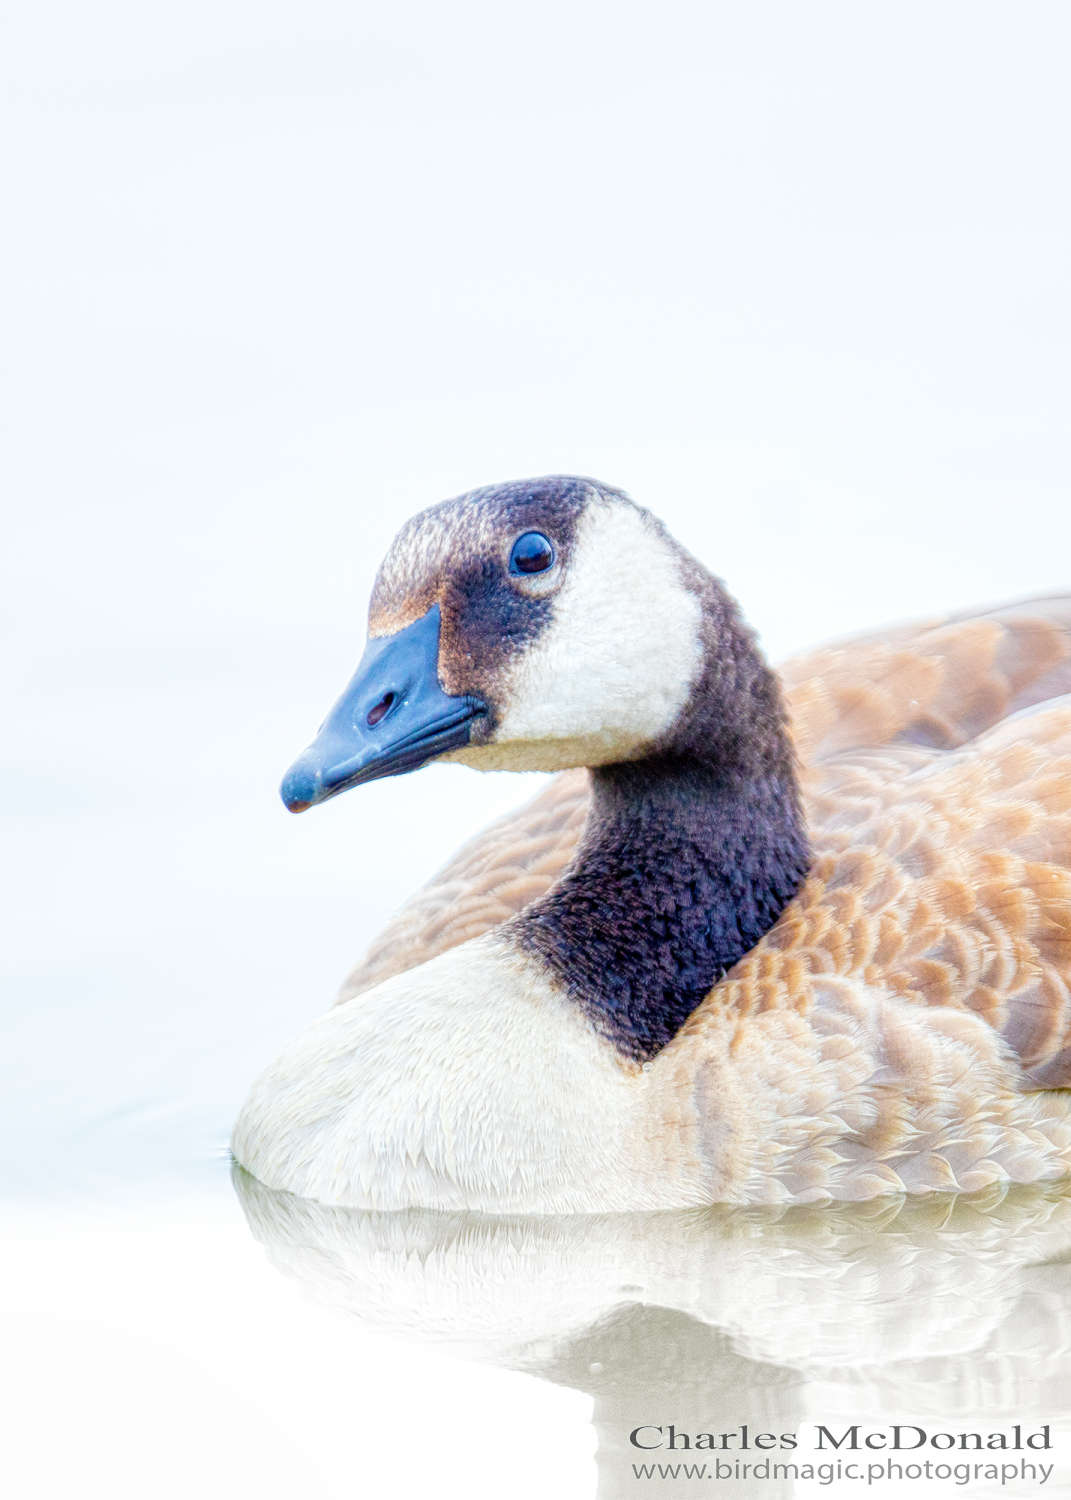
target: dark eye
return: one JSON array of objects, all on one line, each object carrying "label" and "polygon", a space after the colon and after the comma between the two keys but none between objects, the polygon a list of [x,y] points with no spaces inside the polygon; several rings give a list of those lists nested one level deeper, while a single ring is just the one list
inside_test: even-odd
[{"label": "dark eye", "polygon": [[521,535],[514,544],[510,556],[510,572],[516,574],[531,574],[545,571],[551,567],[555,560],[555,553],[552,543],[545,535],[533,531]]}]

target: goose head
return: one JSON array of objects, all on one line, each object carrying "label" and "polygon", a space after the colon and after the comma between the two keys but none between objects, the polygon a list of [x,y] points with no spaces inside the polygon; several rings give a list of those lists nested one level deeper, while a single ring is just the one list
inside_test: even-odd
[{"label": "goose head", "polygon": [[699,740],[729,756],[747,737],[738,721],[763,672],[750,635],[720,584],[675,541],[656,518],[620,491],[582,477],[553,476],[480,489],[421,511],[402,528],[379,569],[370,604],[367,648],[355,674],[310,745],[289,770],[280,791],[287,808],[298,813],[364,781],[405,773],[438,758],[487,770],[550,771],[639,760]]}]

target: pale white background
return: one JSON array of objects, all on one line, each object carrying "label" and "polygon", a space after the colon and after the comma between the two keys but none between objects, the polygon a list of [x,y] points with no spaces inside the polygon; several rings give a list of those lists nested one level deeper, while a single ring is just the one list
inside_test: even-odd
[{"label": "pale white background", "polygon": [[[520,780],[440,768],[367,788],[298,820],[284,813],[274,789],[360,655],[367,588],[392,533],[413,509],[480,483],[559,469],[598,475],[651,505],[736,591],[773,652],[888,619],[1071,583],[1069,288],[1071,257],[1071,11],[1063,0],[704,0],[700,3],[233,3],[41,3],[10,9],[0,33],[4,239],[4,903],[3,1184],[22,1224],[51,1205],[122,1204],[149,1236],[147,1209],[206,1224],[228,1214],[218,1153],[250,1077],[281,1041],[326,1004],[345,969],[391,909],[482,821],[532,790]],[[61,1478],[27,1467],[25,1494],[68,1493]],[[189,1258],[216,1297],[208,1237]],[[192,1411],[172,1424],[187,1443],[206,1431]],[[123,1319],[103,1291],[100,1315],[114,1331]],[[244,1254],[232,1224],[219,1264]],[[103,1382],[100,1421],[117,1405]]]}]

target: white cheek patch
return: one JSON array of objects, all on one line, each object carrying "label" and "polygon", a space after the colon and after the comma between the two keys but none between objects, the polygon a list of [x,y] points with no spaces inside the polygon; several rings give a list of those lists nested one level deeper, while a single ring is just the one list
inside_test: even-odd
[{"label": "white cheek patch", "polygon": [[638,510],[622,504],[592,502],[580,522],[566,580],[555,598],[552,622],[516,663],[509,676],[494,744],[456,756],[489,767],[543,769],[604,764],[641,753],[670,727],[689,695],[702,663],[700,600],[682,582],[679,561],[671,547]]}]

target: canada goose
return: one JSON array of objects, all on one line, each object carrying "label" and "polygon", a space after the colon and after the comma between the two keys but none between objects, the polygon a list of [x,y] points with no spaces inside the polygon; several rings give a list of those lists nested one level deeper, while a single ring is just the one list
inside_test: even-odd
[{"label": "canada goose", "polygon": [[1071,695],[1071,624],[1071,596],[890,630],[799,658],[774,675],[724,587],[624,493],[586,479],[555,476],[483,489],[426,510],[404,526],[381,567],[371,599],[368,648],[354,678],[282,785],[283,800],[296,812],[364,781],[412,770],[436,757],[484,768],[567,771],[528,811],[504,820],[401,914],[350,984],[350,998],[306,1028],[257,1079],[235,1128],[233,1153],[263,1183],[332,1204],[543,1213],[657,1209],[714,1203],[813,1202],[1057,1178],[1071,1170],[1071,978]]}]

